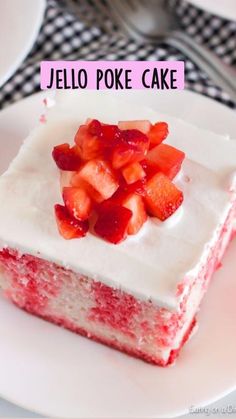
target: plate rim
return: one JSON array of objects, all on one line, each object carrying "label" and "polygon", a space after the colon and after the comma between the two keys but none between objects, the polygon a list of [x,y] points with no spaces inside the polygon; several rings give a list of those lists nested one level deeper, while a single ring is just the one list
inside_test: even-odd
[{"label": "plate rim", "polygon": [[231,11],[227,9],[225,12],[225,10],[222,6],[222,8],[220,11],[216,5],[216,9],[213,5],[211,8],[211,3],[209,6],[208,2],[205,1],[203,5],[201,0],[200,4],[198,0],[188,0],[191,4],[200,9],[211,14],[227,20],[234,21],[236,18],[236,10],[235,13],[232,18],[232,8]]},{"label": "plate rim", "polygon": [[[35,10],[35,17],[34,24],[31,28],[31,32],[28,34],[27,39],[22,47],[21,45],[20,51],[16,55],[15,59],[10,63],[4,73],[0,74],[0,88],[9,80],[18,69],[32,48],[40,30],[46,8],[46,0],[34,0],[34,5],[33,9]],[[12,5],[13,7],[13,2]]]}]

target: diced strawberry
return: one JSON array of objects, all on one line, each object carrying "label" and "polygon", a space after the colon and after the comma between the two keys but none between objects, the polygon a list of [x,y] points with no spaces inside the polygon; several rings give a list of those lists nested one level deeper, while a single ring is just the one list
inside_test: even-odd
[{"label": "diced strawberry", "polygon": [[145,177],[145,172],[140,163],[136,162],[125,167],[122,171],[123,176],[127,183],[127,184],[131,184]]},{"label": "diced strawberry", "polygon": [[150,142],[151,146],[160,144],[161,143],[166,139],[169,133],[168,126],[169,125],[165,122],[157,122],[156,124],[152,125],[148,135]]},{"label": "diced strawberry", "polygon": [[54,147],[52,154],[53,157],[58,167],[62,170],[70,171],[74,171],[78,170],[81,166],[81,159],[79,151],[77,147],[76,146],[70,147],[69,144],[65,143]]},{"label": "diced strawberry", "polygon": [[142,153],[144,156],[147,152],[149,147],[149,140],[147,136],[140,131],[136,129],[131,129],[133,130],[124,130],[121,132],[123,141],[131,147],[138,153]]},{"label": "diced strawberry", "polygon": [[71,216],[68,211],[66,207],[58,204],[53,207],[54,208],[56,219],[57,224],[59,232],[65,239],[70,239],[84,237],[89,229],[89,225],[88,221],[80,221]]},{"label": "diced strawberry", "polygon": [[111,161],[111,157],[114,149],[120,144],[120,134],[121,132],[116,125],[112,125],[104,124],[102,126],[102,131],[100,137],[101,145],[101,149],[102,155],[105,160]]},{"label": "diced strawberry", "polygon": [[[123,204],[127,198],[128,197],[135,194],[140,196],[143,197],[146,195],[146,182],[143,178],[143,180],[135,182],[135,183],[129,185],[125,183],[119,187],[117,191],[113,194],[111,198],[102,202],[102,205],[106,206],[109,205],[113,206],[116,205],[123,205]],[[99,208],[101,205],[100,203]]]},{"label": "diced strawberry", "polygon": [[[103,152],[101,140],[98,136],[94,135],[89,132],[89,126],[83,125],[81,125],[76,134],[75,139],[74,139],[77,145],[80,149],[81,158],[84,160],[90,160],[102,156]],[[90,124],[94,123],[92,121]]]},{"label": "diced strawberry", "polygon": [[146,120],[134,120],[132,121],[119,121],[118,124],[118,128],[121,130],[129,130],[133,129],[138,130],[145,134],[146,134],[150,131],[151,127],[151,125],[150,121]]},{"label": "diced strawberry", "polygon": [[110,198],[115,192],[118,189],[119,185],[114,173],[107,162],[103,160],[95,159],[97,160],[92,160],[86,163],[80,171],[79,170],[80,177],[93,187],[102,196],[104,200]]},{"label": "diced strawberry", "polygon": [[60,171],[60,182],[61,192],[62,192],[64,187],[66,187],[71,186],[71,181],[73,177],[77,172],[71,171]]},{"label": "diced strawberry", "polygon": [[86,140],[88,133],[88,126],[86,125],[80,125],[75,135],[74,140],[75,144],[77,144],[77,146],[81,148],[84,141],[85,140]]},{"label": "diced strawberry", "polygon": [[99,139],[95,136],[90,136],[92,137],[88,137],[86,141],[83,143],[81,156],[82,156],[83,159],[88,161],[89,160],[96,158],[102,158],[103,156],[103,150],[100,139]]},{"label": "diced strawberry", "polygon": [[112,212],[113,208],[121,206],[127,208],[132,212],[132,216],[129,222],[127,231],[129,235],[136,234],[140,229],[146,220],[147,219],[147,215],[144,204],[143,199],[141,196],[134,193],[125,192],[124,190],[120,190],[115,193],[110,199],[104,201],[96,207],[98,215],[107,211]]},{"label": "diced strawberry", "polygon": [[[88,184],[85,180],[81,178],[80,173],[81,172],[73,172],[73,174],[70,180],[70,186],[76,187],[79,188],[85,188],[86,190],[86,185],[88,185]],[[67,186],[69,186],[68,184]]]},{"label": "diced strawberry", "polygon": [[79,220],[84,220],[88,219],[92,209],[92,203],[90,198],[88,194],[85,189],[74,187],[64,187],[63,192],[63,199],[66,207],[71,215],[75,218]]},{"label": "diced strawberry", "polygon": [[146,159],[140,162],[140,163],[144,171],[145,171],[146,177],[148,180],[153,177],[156,173],[160,172],[159,167],[154,163],[153,162]]},{"label": "diced strawberry", "polygon": [[102,131],[101,136],[104,142],[105,142],[104,146],[109,146],[107,147],[115,146],[119,140],[121,136],[121,132],[117,126],[118,125],[112,125],[104,124],[102,127]]},{"label": "diced strawberry", "polygon": [[85,189],[92,200],[98,203],[102,202],[104,199],[101,194],[97,191],[87,182],[80,176],[80,172],[74,172],[70,182],[70,185],[74,187]]},{"label": "diced strawberry", "polygon": [[171,182],[169,178],[162,173],[158,173],[148,181],[146,188],[147,194],[145,198],[145,202],[149,213],[163,221],[165,220],[173,214],[183,202],[183,193]]},{"label": "diced strawberry", "polygon": [[133,214],[128,226],[128,234],[136,234],[142,226],[147,219],[147,215],[144,204],[142,196],[133,192],[128,190],[126,191],[120,187],[119,189],[110,199],[106,200],[99,204],[96,208],[97,212],[100,213],[108,210],[112,211],[113,208],[119,206],[125,207],[131,210]]},{"label": "diced strawberry", "polygon": [[72,186],[70,187],[80,188],[85,190],[92,200],[98,203],[102,202],[104,199],[95,189],[84,180],[80,176],[79,172],[65,171],[60,171],[60,181],[61,193],[63,192],[63,188]]},{"label": "diced strawberry", "polygon": [[120,206],[116,206],[104,209],[98,212],[98,218],[96,223],[94,229],[97,235],[110,242],[115,244],[119,243],[127,237],[127,232],[129,223],[132,216],[132,212],[128,209],[124,207]]},{"label": "diced strawberry", "polygon": [[113,146],[115,142],[119,139],[120,135],[120,130],[117,125],[107,124],[102,123],[97,120],[93,119],[87,119],[86,124],[88,128],[88,133],[92,135],[96,135],[96,136],[101,138],[105,142],[104,146],[106,147],[106,145]]},{"label": "diced strawberry", "polygon": [[143,159],[147,153],[149,145],[149,141],[147,136],[141,132],[137,130],[125,130],[121,131],[122,135],[118,145],[115,147],[111,157],[112,164],[115,169],[119,169],[130,163],[137,162]]},{"label": "diced strawberry", "polygon": [[135,160],[134,157],[134,152],[130,147],[125,144],[121,144],[117,146],[112,153],[112,155],[111,159],[113,168],[118,169],[119,169],[124,166]]},{"label": "diced strawberry", "polygon": [[180,169],[183,161],[185,157],[185,153],[167,144],[161,144],[149,151],[147,155],[147,159],[155,164],[159,169],[162,172],[171,179],[172,179],[176,176]]},{"label": "diced strawberry", "polygon": [[94,135],[99,137],[101,135],[102,131],[102,124],[97,120],[94,119],[92,120],[88,123],[88,133],[92,135]]},{"label": "diced strawberry", "polygon": [[118,189],[117,194],[120,188],[124,193],[135,193],[139,195],[144,196],[146,195],[146,178],[142,178],[144,179],[139,180],[134,183],[129,185],[127,184],[121,184],[121,187]]},{"label": "diced strawberry", "polygon": [[147,215],[144,204],[143,199],[140,195],[132,194],[127,196],[127,197],[123,202],[123,206],[131,210],[132,212],[132,217],[130,220],[128,227],[128,233],[129,235],[133,235],[137,233],[141,228],[147,219]]},{"label": "diced strawberry", "polygon": [[79,146],[81,152],[81,156],[83,160],[89,160],[97,158],[101,158],[105,157],[109,159],[111,153],[111,149],[115,147],[119,140],[120,136],[120,131],[116,125],[101,124],[98,120],[90,120],[87,125],[81,125],[76,134],[75,139],[76,144]]},{"label": "diced strawberry", "polygon": [[65,206],[55,204],[55,215],[59,231],[64,238],[68,239],[85,236],[89,228],[88,220],[93,210],[98,215],[94,228],[97,235],[112,243],[119,243],[129,235],[137,234],[147,219],[147,212],[163,221],[173,214],[183,201],[183,193],[170,181],[178,172],[185,157],[184,153],[168,145],[161,144],[168,134],[168,125],[164,121],[152,125],[148,120],[120,121],[118,125],[105,124],[95,119],[88,119],[85,124],[80,126],[75,136],[75,146],[71,147],[67,144],[63,144],[54,148],[53,157],[60,169],[60,183]]}]

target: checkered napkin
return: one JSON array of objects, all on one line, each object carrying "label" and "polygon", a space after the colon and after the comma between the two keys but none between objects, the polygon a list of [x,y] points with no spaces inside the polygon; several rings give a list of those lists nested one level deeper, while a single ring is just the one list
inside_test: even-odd
[{"label": "checkered napkin", "polygon": [[[60,7],[60,0],[47,0],[45,15],[38,37],[32,50],[25,60],[10,80],[0,90],[0,109],[22,98],[40,90],[40,61],[49,59],[56,60],[62,59],[69,60],[184,60],[186,64],[186,87],[191,90],[206,95],[235,109],[236,105],[230,98],[228,94],[210,80],[206,74],[178,50],[164,43],[148,44],[137,42],[120,33],[116,27],[112,27],[112,31],[108,33],[96,25],[96,0],[78,0],[78,13],[77,17]],[[199,42],[205,44],[217,54],[226,64],[236,65],[236,22],[228,21],[202,11],[191,5],[184,0],[168,0],[168,5],[177,14],[183,30]]]}]

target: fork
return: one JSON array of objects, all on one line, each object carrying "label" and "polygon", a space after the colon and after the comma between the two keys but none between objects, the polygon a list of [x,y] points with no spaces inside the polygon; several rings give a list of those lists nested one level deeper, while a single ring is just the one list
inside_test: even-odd
[{"label": "fork", "polygon": [[[114,25],[119,31],[140,42],[151,43],[155,43],[164,42],[178,49],[210,77],[219,86],[229,94],[232,99],[236,102],[236,71],[225,64],[213,53],[204,46],[199,44],[186,34],[180,30],[177,18],[166,8],[166,1],[162,0],[91,0],[86,2],[82,2],[83,7],[80,11],[86,21],[90,24],[96,24],[104,29],[106,32],[114,34]],[[61,4],[69,10],[76,14],[79,13],[77,0],[61,0]]]}]

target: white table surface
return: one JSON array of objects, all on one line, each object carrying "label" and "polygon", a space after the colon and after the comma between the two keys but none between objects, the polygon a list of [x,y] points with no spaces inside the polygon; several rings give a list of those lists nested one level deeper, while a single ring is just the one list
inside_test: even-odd
[{"label": "white table surface", "polygon": [[[236,413],[227,413],[229,414],[223,412],[223,409],[229,408],[233,407],[236,412],[236,391],[221,399],[205,408],[209,410],[204,412],[206,413],[200,414],[194,413],[179,417],[179,419],[196,418],[220,418],[218,417],[227,418],[236,418]],[[40,418],[41,416],[31,412],[23,409],[0,398],[0,418]],[[215,409],[218,409],[219,414],[217,414]]]}]

